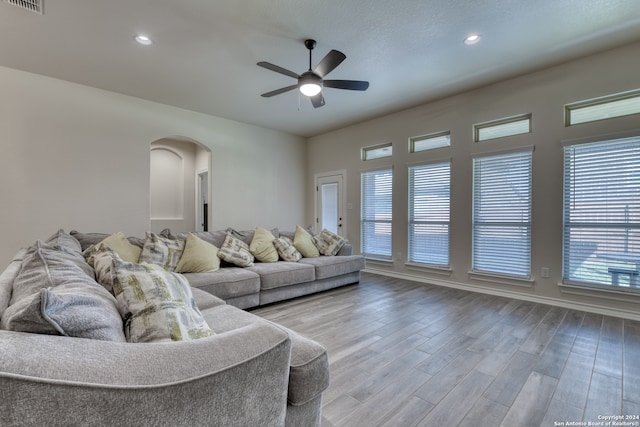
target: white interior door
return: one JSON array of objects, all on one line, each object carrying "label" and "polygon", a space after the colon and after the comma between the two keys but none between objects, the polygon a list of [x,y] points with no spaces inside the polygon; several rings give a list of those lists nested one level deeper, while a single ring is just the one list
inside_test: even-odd
[{"label": "white interior door", "polygon": [[316,176],[316,189],[317,193],[316,202],[316,231],[318,232],[325,228],[341,236],[345,234],[343,206],[343,189],[344,173],[334,173],[330,174]]}]

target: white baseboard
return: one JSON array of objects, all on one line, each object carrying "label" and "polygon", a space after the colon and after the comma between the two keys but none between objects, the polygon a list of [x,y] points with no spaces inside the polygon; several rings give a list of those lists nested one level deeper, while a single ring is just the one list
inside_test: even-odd
[{"label": "white baseboard", "polygon": [[640,321],[640,314],[638,311],[615,308],[579,302],[575,302],[546,297],[531,295],[507,290],[488,288],[464,283],[441,280],[385,270],[380,270],[368,267],[361,271],[368,273],[391,277],[421,283],[458,289],[474,292],[516,299],[582,311],[627,319]]}]

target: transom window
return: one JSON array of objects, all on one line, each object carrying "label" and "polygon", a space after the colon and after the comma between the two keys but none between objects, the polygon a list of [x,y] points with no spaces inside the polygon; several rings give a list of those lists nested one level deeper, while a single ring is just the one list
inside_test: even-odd
[{"label": "transom window", "polygon": [[520,278],[529,278],[531,273],[531,202],[532,180],[532,149],[524,151],[477,157],[473,159],[473,252],[472,269],[477,272],[516,276]]},{"label": "transom window", "polygon": [[640,89],[588,100],[565,105],[565,125],[567,126],[625,116],[635,114],[640,114]]},{"label": "transom window", "polygon": [[531,133],[531,114],[525,114],[491,121],[474,125],[474,142],[480,142],[492,139],[500,138],[522,134]]},{"label": "transom window", "polygon": [[565,282],[574,282],[591,285],[606,285],[615,287],[640,288],[640,137],[625,138],[567,146],[564,150],[564,186],[563,278]]},{"label": "transom window", "polygon": [[370,160],[392,156],[392,143],[387,143],[378,145],[375,146],[362,148],[362,160]]}]

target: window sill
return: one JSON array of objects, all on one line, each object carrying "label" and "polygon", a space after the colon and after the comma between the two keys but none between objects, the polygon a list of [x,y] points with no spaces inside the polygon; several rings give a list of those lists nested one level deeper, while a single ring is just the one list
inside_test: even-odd
[{"label": "window sill", "polygon": [[[640,303],[640,289],[627,288],[616,286],[583,284],[585,283],[565,281],[558,284],[559,289],[563,293],[585,296],[602,298],[612,300],[636,303]],[[630,296],[635,298],[629,298]]]},{"label": "window sill", "polygon": [[378,258],[374,258],[365,256],[365,259],[367,263],[377,264],[387,266],[389,266],[393,264],[393,260],[389,259]]},{"label": "window sill", "polygon": [[404,264],[407,268],[409,270],[415,271],[426,272],[448,276],[452,275],[452,269],[449,267],[417,263],[408,262]]},{"label": "window sill", "polygon": [[514,286],[512,285],[523,287],[532,288],[534,283],[533,279],[516,276],[502,275],[483,272],[473,271],[468,271],[468,278],[476,280],[490,282],[509,285]]}]

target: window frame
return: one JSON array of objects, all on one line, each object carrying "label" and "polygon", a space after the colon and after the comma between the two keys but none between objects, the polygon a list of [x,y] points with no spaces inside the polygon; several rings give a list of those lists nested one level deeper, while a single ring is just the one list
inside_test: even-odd
[{"label": "window frame", "polygon": [[[409,153],[416,153],[434,150],[441,148],[447,148],[451,146],[451,132],[449,130],[411,137],[409,139]],[[425,141],[426,140],[439,138],[445,136],[449,136],[447,145],[444,145],[418,150],[415,149],[417,142]]]},{"label": "window frame", "polygon": [[640,98],[640,89],[635,89],[633,90],[627,91],[576,102],[565,104],[564,109],[564,119],[565,127],[575,126],[581,124],[590,123],[629,116],[633,115],[640,114],[640,111],[613,116],[599,119],[583,121],[576,123],[572,123],[571,118],[572,112],[578,110],[595,106],[603,105],[632,98]]},{"label": "window frame", "polygon": [[[520,135],[524,135],[532,133],[532,113],[527,113],[489,121],[478,123],[473,125],[473,139],[475,143],[485,142],[496,139],[501,139]],[[528,131],[488,138],[480,139],[480,130],[516,122],[528,120]]]},{"label": "window frame", "polygon": [[[451,158],[444,160],[434,160],[430,162],[422,163],[408,166],[408,217],[407,240],[407,257],[408,263],[416,265],[434,268],[446,269],[450,269],[451,239],[451,169]],[[446,210],[447,220],[427,220],[415,221],[415,176],[413,172],[417,169],[423,169],[442,167],[447,165],[447,206]],[[427,262],[416,259],[415,253],[415,241],[412,234],[413,228],[416,224],[423,225],[446,226],[446,262]],[[439,172],[432,179],[436,179],[443,173]],[[438,214],[443,214],[440,210]]]},{"label": "window frame", "polygon": [[[477,276],[491,276],[511,278],[522,281],[530,281],[532,276],[532,218],[533,176],[533,154],[535,147],[523,147],[511,150],[479,154],[473,156],[472,171],[472,187],[473,191],[472,198],[472,248],[471,273]],[[529,173],[528,180],[528,220],[519,222],[513,221],[483,220],[479,222],[477,212],[480,202],[478,200],[480,188],[477,181],[478,167],[476,162],[485,159],[512,156],[520,154],[528,154],[528,169]],[[480,226],[488,226],[518,229],[526,228],[526,233],[528,236],[528,248],[523,254],[526,258],[526,263],[523,267],[526,272],[521,274],[517,273],[479,268],[478,251],[478,234]]]},{"label": "window frame", "polygon": [[[392,166],[387,167],[378,168],[361,172],[361,192],[360,196],[361,200],[360,225],[360,253],[367,259],[378,261],[392,261],[393,247],[393,187],[394,171]],[[365,186],[365,177],[371,174],[390,174],[390,182],[385,184],[389,192],[388,210],[389,210],[388,219],[384,219],[366,218],[371,210],[375,216],[378,206],[369,207],[368,200],[364,200],[368,197]],[[369,236],[366,232],[367,224],[381,224],[383,229],[385,226],[388,228],[389,240],[388,248],[380,246],[381,249],[388,249],[388,252],[384,253],[369,251],[367,245]],[[377,234],[374,232],[373,237]],[[375,203],[377,201],[371,200]]]},{"label": "window frame", "polygon": [[[563,211],[562,236],[562,281],[561,286],[579,289],[595,290],[611,293],[640,295],[640,277],[636,279],[638,286],[632,286],[630,275],[622,274],[623,282],[629,281],[628,285],[620,285],[619,278],[608,271],[610,265],[615,268],[619,266],[615,264],[631,264],[635,263],[628,260],[616,260],[614,253],[610,248],[616,248],[615,231],[626,230],[627,236],[630,230],[640,233],[640,221],[627,223],[623,228],[622,223],[614,221],[596,222],[589,219],[581,221],[571,221],[569,208],[577,208],[575,194],[572,198],[570,193],[579,194],[594,194],[594,192],[579,191],[571,181],[576,175],[575,156],[570,158],[569,150],[576,149],[593,148],[597,154],[599,148],[604,147],[609,143],[611,149],[616,144],[623,146],[626,140],[631,140],[631,145],[635,142],[638,146],[632,149],[640,150],[640,135],[637,131],[630,133],[623,133],[601,137],[567,141],[563,142],[563,196],[562,207]],[[573,275],[572,268],[575,259],[570,252],[571,244],[579,244],[579,238],[571,242],[569,238],[572,230],[581,228],[586,229],[593,229],[595,234],[602,230],[606,230],[606,236],[614,236],[598,242],[592,252],[574,270],[587,268],[586,261],[590,258],[605,260],[598,262],[590,261],[588,268],[604,278],[606,274],[611,274],[611,283],[585,280]],[[613,186],[617,191],[601,191],[602,194],[612,195],[617,194],[622,186],[620,179],[616,179],[610,172],[604,180],[598,176],[588,175],[592,182],[598,182],[598,186]],[[612,200],[608,197],[601,205],[606,207],[604,213],[599,212],[600,217],[607,216],[615,218],[611,211],[618,201],[623,204],[625,200],[636,199],[619,196],[621,198]],[[590,168],[601,171],[608,170],[622,173],[624,168],[616,166],[607,168],[606,162],[609,158],[597,156],[603,162]],[[637,257],[635,269],[640,271],[640,256]],[[607,272],[597,270],[598,264],[602,264],[601,268],[607,268]],[[621,161],[637,157],[620,156]],[[639,239],[635,238],[635,247],[639,245]],[[624,265],[625,269],[634,267]],[[586,155],[593,155],[587,151]],[[640,180],[640,173],[636,179]],[[581,250],[576,246],[576,251]],[[619,282],[614,285],[614,280]],[[585,152],[580,155],[585,156]],[[594,206],[592,202],[589,206]]]},{"label": "window frame", "polygon": [[[368,161],[390,157],[392,157],[393,153],[393,142],[386,142],[388,143],[379,144],[371,146],[366,147],[362,147],[361,152],[361,161]],[[368,154],[379,150],[383,150],[387,148],[390,148],[388,155],[384,155],[371,158],[368,158]]]}]

